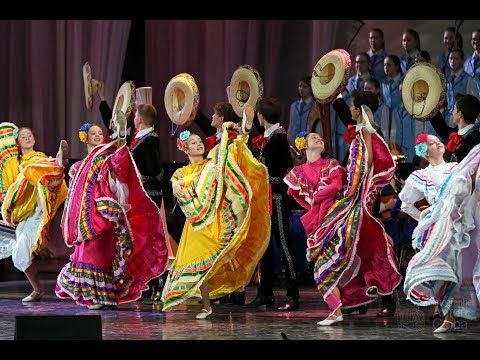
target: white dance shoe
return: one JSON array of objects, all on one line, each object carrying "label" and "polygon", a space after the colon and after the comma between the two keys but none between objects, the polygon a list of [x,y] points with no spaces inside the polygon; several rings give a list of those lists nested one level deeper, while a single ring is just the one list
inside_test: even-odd
[{"label": "white dance shoe", "polygon": [[196,319],[205,319],[210,315],[212,314],[212,308],[209,309],[211,310],[202,309],[202,310],[197,316],[196,314]]},{"label": "white dance shoe", "polygon": [[22,299],[22,302],[30,302],[39,301],[43,296],[43,292],[41,292],[33,291],[30,295]]},{"label": "white dance shoe", "polygon": [[[333,324],[339,322],[343,321],[343,315],[340,315],[338,316],[334,314],[330,314],[327,318],[323,320],[318,322],[317,325],[322,326],[328,326]],[[334,317],[334,319],[327,319],[331,317]]]}]

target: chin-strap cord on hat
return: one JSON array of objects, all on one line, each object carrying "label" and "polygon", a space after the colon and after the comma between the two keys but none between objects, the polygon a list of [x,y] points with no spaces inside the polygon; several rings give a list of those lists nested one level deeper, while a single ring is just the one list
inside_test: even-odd
[{"label": "chin-strap cord on hat", "polygon": [[[173,96],[175,96],[172,94],[171,108],[172,120],[171,128],[172,130],[170,135],[173,137],[173,135],[174,137],[177,130],[178,130],[179,126],[178,124],[175,124],[175,129],[174,126],[174,110],[173,106],[174,100]],[[180,118],[182,113],[184,109],[183,107],[181,111],[180,110],[179,120],[177,121],[180,121]]]},{"label": "chin-strap cord on hat", "polygon": [[423,101],[422,111],[421,109],[420,113],[416,114],[414,112],[414,102],[412,102],[412,111],[411,113],[413,117],[420,117],[422,115],[425,108],[426,102],[426,98],[427,97],[423,98],[422,103]]}]

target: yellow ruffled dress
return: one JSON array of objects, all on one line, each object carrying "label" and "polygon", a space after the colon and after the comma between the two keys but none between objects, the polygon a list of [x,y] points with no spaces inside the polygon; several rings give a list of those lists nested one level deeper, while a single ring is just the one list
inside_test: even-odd
[{"label": "yellow ruffled dress", "polygon": [[190,164],[177,170],[170,180],[184,179],[185,183],[183,194],[178,200],[187,220],[180,240],[176,257],[168,276],[162,295],[163,309],[166,310],[193,296],[200,296],[199,286],[208,281],[210,298],[215,298],[241,290],[249,283],[268,245],[270,237],[270,221],[268,197],[268,177],[266,167],[255,159],[246,145],[249,136],[239,136],[230,142],[228,128],[223,133],[221,142],[210,151],[206,159],[194,164]]},{"label": "yellow ruffled dress", "polygon": [[[19,269],[23,271],[30,265],[33,257],[38,255],[47,245],[49,236],[48,225],[59,207],[65,200],[68,190],[64,178],[64,167],[57,164],[56,160],[48,157],[42,152],[32,151],[28,154],[17,156],[5,155],[5,146],[1,146],[0,150],[3,154],[1,174],[2,199],[2,215],[5,222],[16,228],[17,248],[26,246],[31,252],[29,259],[22,259]],[[27,220],[32,226],[23,227]],[[20,244],[25,238],[29,245]],[[35,218],[34,222],[28,220]],[[18,264],[14,262],[16,268]]]}]

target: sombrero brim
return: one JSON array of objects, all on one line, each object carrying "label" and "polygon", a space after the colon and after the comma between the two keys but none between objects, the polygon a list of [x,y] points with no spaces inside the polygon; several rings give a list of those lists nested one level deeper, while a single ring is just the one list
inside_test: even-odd
[{"label": "sombrero brim", "polygon": [[189,126],[194,119],[198,111],[200,102],[200,96],[198,86],[193,76],[187,73],[181,73],[172,78],[167,85],[164,97],[164,103],[167,114],[172,122],[180,126]]},{"label": "sombrero brim", "polygon": [[127,82],[123,83],[118,92],[114,104],[113,109],[113,113],[112,117],[115,122],[116,120],[116,115],[118,111],[122,111],[125,115],[128,118],[135,107],[135,85],[132,80]]},{"label": "sombrero brim", "polygon": [[[443,73],[435,65],[428,63],[418,63],[413,65],[412,65],[406,74],[402,84],[402,99],[405,109],[416,119],[420,121],[426,121],[435,116],[442,107],[445,101],[446,95],[446,79]],[[422,80],[426,82],[428,86],[428,93],[425,100],[420,102],[415,102],[413,90],[415,82]]]},{"label": "sombrero brim", "polygon": [[238,67],[233,74],[230,82],[229,95],[229,99],[233,109],[237,115],[242,118],[245,104],[249,104],[255,108],[258,99],[263,96],[264,90],[264,83],[257,69],[249,65],[245,64]]},{"label": "sombrero brim", "polygon": [[[313,95],[320,103],[327,103],[335,99],[345,88],[350,74],[351,64],[351,59],[349,53],[343,49],[336,49],[322,56],[315,66],[312,74],[312,78],[311,82]],[[333,65],[334,73],[330,81],[322,74],[322,70],[326,68],[328,64]]]},{"label": "sombrero brim", "polygon": [[91,68],[88,62],[86,62],[83,66],[83,75],[84,91],[86,103],[86,106],[89,111],[93,111],[93,100],[92,81]]}]

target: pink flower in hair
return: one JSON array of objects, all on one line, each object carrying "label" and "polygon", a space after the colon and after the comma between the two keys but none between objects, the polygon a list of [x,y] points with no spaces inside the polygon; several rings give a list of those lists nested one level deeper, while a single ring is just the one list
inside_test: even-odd
[{"label": "pink flower in hair", "polygon": [[191,134],[189,130],[184,130],[186,131],[181,132],[179,136],[179,138],[177,138],[177,148],[183,151],[186,149],[187,141]]},{"label": "pink flower in hair", "polygon": [[177,148],[180,150],[184,151],[186,147],[186,141],[184,140],[180,140],[182,139],[177,138]]},{"label": "pink flower in hair", "polygon": [[428,134],[420,134],[417,138],[416,142],[417,146],[419,144],[427,141]]}]

